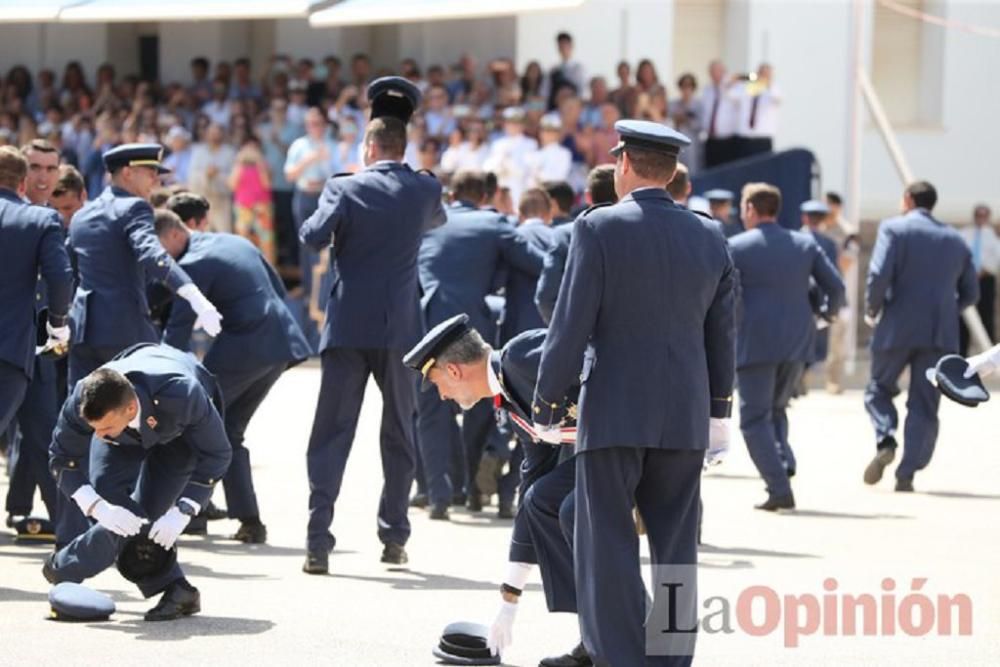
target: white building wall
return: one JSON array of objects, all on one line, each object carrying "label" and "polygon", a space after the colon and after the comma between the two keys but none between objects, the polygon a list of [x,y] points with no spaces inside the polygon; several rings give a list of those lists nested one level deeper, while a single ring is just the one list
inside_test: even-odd
[{"label": "white building wall", "polygon": [[0,69],[3,75],[14,65],[23,64],[35,75],[39,69],[50,68],[56,70],[57,78],[61,76],[66,63],[72,60],[80,61],[91,83],[98,66],[107,59],[107,29],[105,25],[95,24],[77,25],[55,24],[0,24]]}]

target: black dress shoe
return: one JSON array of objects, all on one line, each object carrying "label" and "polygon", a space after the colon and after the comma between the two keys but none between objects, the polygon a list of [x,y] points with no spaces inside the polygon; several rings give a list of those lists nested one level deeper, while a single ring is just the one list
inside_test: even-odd
[{"label": "black dress shoe", "polygon": [[497,517],[500,519],[513,519],[515,515],[512,503],[508,501],[502,501],[498,503],[498,508]]},{"label": "black dress shoe", "polygon": [[13,528],[16,522],[16,517],[12,514],[8,514],[6,518],[6,528]]},{"label": "black dress shoe", "polygon": [[328,553],[323,551],[308,551],[305,562],[302,568],[303,572],[316,575],[321,574],[328,574],[329,570],[328,559],[329,561]]},{"label": "black dress shoe", "polygon": [[891,436],[882,440],[878,445],[877,453],[865,469],[863,478],[865,483],[871,485],[878,483],[881,479],[885,468],[894,460],[896,448],[896,441]]},{"label": "black dress shoe", "polygon": [[769,495],[765,502],[757,505],[755,505],[755,509],[774,512],[780,510],[795,509],[794,495],[790,494],[779,496]]},{"label": "black dress shoe", "polygon": [[208,520],[203,513],[192,518],[183,531],[183,535],[197,535],[204,536],[208,534],[207,527],[207,522]]},{"label": "black dress shoe", "polygon": [[454,493],[451,500],[451,505],[460,507],[466,505],[466,494],[462,493]]},{"label": "black dress shoe", "polygon": [[430,520],[441,520],[446,521],[450,519],[448,505],[440,504],[431,508],[430,513]]},{"label": "black dress shoe", "polygon": [[411,498],[409,502],[409,507],[418,508],[426,508],[429,504],[429,498],[427,494],[419,493]]},{"label": "black dress shoe", "polygon": [[207,521],[213,521],[227,519],[229,518],[228,511],[224,508],[220,508],[210,501],[209,502],[201,513]]},{"label": "black dress shoe", "polygon": [[53,552],[47,556],[43,564],[42,572],[43,576],[49,583],[54,585],[60,582],[59,581],[56,571],[55,564],[55,553]]},{"label": "black dress shoe", "polygon": [[796,474],[796,470],[793,466],[792,468],[787,468],[786,470],[786,474],[789,479],[793,478]]},{"label": "black dress shoe", "polygon": [[168,621],[195,614],[200,612],[200,594],[198,590],[183,580],[178,580],[168,587],[158,603],[144,615],[144,621]]},{"label": "black dress shoe", "polygon": [[589,667],[593,664],[581,641],[570,653],[559,656],[548,657],[540,661],[539,667]]},{"label": "black dress shoe", "polygon": [[477,493],[469,496],[467,501],[466,506],[469,511],[476,512],[480,512],[483,510],[483,506],[480,495]]},{"label": "black dress shoe", "polygon": [[905,492],[910,493],[914,492],[913,479],[911,478],[897,478],[895,486],[895,492]]},{"label": "black dress shoe", "polygon": [[241,525],[237,531],[231,538],[248,544],[261,544],[266,543],[267,537],[267,530],[265,525],[258,520],[253,520],[241,521]]},{"label": "black dress shoe", "polygon": [[403,546],[395,543],[390,542],[385,545],[381,558],[381,562],[391,564],[400,565],[408,563],[408,556]]}]

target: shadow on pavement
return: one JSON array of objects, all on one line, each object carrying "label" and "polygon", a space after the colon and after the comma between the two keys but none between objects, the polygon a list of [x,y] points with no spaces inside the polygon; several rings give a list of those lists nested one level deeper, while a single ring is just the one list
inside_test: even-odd
[{"label": "shadow on pavement", "polygon": [[275,622],[268,620],[198,615],[167,622],[147,622],[140,619],[94,624],[90,626],[94,629],[117,632],[134,635],[137,640],[169,641],[184,640],[194,637],[207,637],[253,635],[265,633],[275,627]]},{"label": "shadow on pavement", "polygon": [[732,547],[718,546],[710,544],[703,544],[698,547],[699,554],[714,554],[736,556],[759,557],[798,558],[820,558],[821,556],[813,554],[741,547]]},{"label": "shadow on pavement", "polygon": [[761,481],[760,476],[722,473],[713,472],[713,473],[704,475],[702,479],[709,480],[713,479],[736,480]]},{"label": "shadow on pavement", "polygon": [[828,512],[820,510],[797,510],[780,512],[780,516],[840,519],[861,519],[865,520],[876,519],[913,519],[914,517],[907,515],[903,515],[884,513],[864,514],[840,512]]},{"label": "shadow on pavement", "polygon": [[[399,568],[392,571],[404,574],[409,574],[412,578],[366,576],[360,575],[334,574],[326,575],[335,578],[348,579],[358,581],[380,583],[386,584],[397,590],[481,590],[496,591],[498,584],[494,581],[480,581],[445,575],[421,572]],[[532,583],[527,586],[526,590],[533,591],[542,591],[541,585]]]},{"label": "shadow on pavement", "polygon": [[[214,554],[233,555],[289,556],[301,557],[306,552],[304,548],[271,545],[272,544],[246,544],[220,536],[206,536],[199,539],[183,539],[178,544],[180,549],[191,549],[208,551]],[[337,549],[335,553],[356,553],[352,551]]]},{"label": "shadow on pavement", "polygon": [[920,495],[924,495],[947,498],[981,500],[1000,500],[1000,495],[996,494],[979,494],[966,492],[944,491],[916,491]]},{"label": "shadow on pavement", "polygon": [[278,578],[267,574],[254,574],[242,572],[234,573],[217,571],[203,565],[195,564],[181,560],[180,564],[186,576],[199,577],[227,580],[249,580],[260,581],[275,580]]}]

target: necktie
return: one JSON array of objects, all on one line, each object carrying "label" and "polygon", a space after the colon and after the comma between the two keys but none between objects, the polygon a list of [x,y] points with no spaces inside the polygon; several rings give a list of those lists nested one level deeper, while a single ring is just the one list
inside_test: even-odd
[{"label": "necktie", "polygon": [[716,86],[710,119],[709,130],[709,137],[714,137],[716,132],[716,120],[721,98],[721,90]]},{"label": "necktie", "polygon": [[975,230],[973,240],[972,251],[974,266],[978,273],[981,268],[981,248],[982,244],[981,235],[981,229],[977,227]]},{"label": "necktie", "polygon": [[141,443],[142,439],[141,434],[137,429],[130,427],[126,427],[122,434],[134,439],[136,441]]},{"label": "necktie", "polygon": [[749,126],[752,130],[755,126],[756,119],[760,98],[760,94],[753,97],[749,121]]}]

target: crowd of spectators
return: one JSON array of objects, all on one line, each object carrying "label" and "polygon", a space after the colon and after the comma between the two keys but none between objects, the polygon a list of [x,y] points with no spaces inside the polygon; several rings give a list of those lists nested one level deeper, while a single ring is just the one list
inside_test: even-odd
[{"label": "crowd of spectators", "polygon": [[519,73],[511,59],[494,59],[483,66],[469,53],[450,66],[403,60],[395,72],[375,71],[367,54],[355,54],[345,63],[333,54],[319,62],[277,54],[256,74],[248,58],[212,63],[200,56],[191,60],[189,81],[157,82],[119,73],[111,64],[101,65],[91,79],[77,61],[66,64],[61,76],[49,68],[32,75],[23,65],[10,68],[0,88],[0,144],[23,145],[39,137],[57,146],[64,162],[79,167],[91,198],[107,184],[100,154],[120,142],[156,142],[167,148],[168,184],[202,194],[211,203],[210,228],[247,235],[277,264],[292,271],[299,261],[294,228],[314,206],[323,183],[331,174],[362,169],[359,147],[366,121],[366,83],[391,72],[408,78],[424,92],[423,107],[412,119],[406,160],[413,168],[433,171],[444,183],[458,169],[483,169],[495,173],[500,187],[494,203],[501,211],[514,213],[521,193],[544,182],[566,181],[580,194],[589,168],[614,161],[607,152],[619,139],[613,127],[619,117],[640,118],[672,125],[694,140],[682,157],[691,172],[770,147],[779,97],[766,64],[754,75],[729,76],[720,62],[710,64],[708,84],[701,87],[695,73],[682,73],[671,89],[650,60],[618,63],[615,82],[587,74],[575,56],[572,36],[562,32],[557,38],[558,61],[549,68],[534,60]]}]

